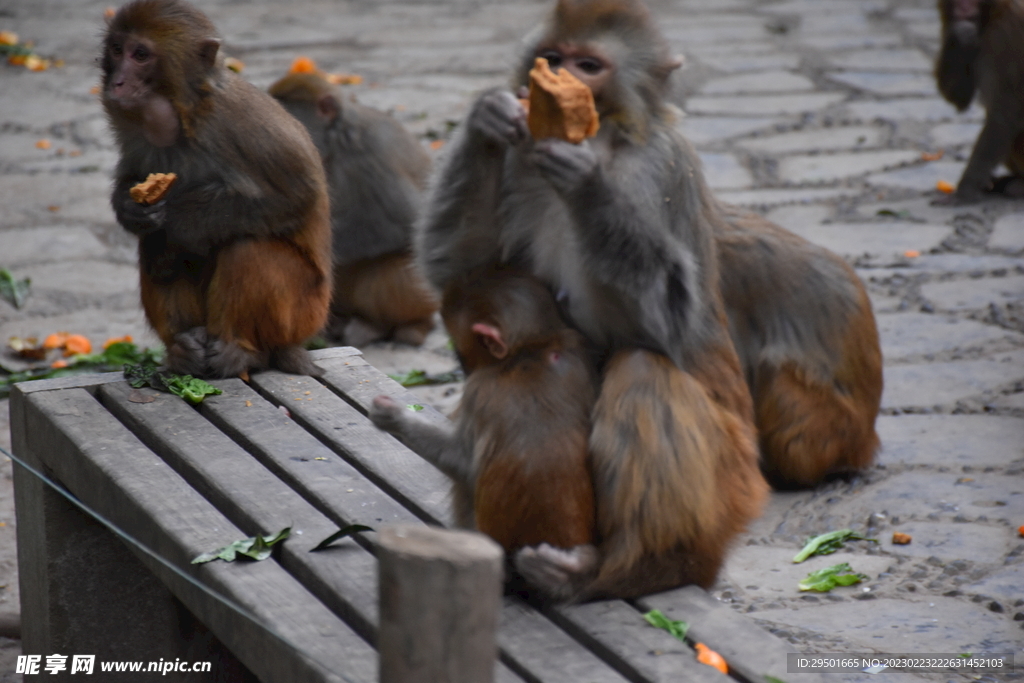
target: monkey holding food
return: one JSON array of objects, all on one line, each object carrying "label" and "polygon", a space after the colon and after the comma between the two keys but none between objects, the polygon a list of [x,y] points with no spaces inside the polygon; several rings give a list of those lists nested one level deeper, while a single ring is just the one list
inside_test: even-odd
[{"label": "monkey holding food", "polygon": [[[140,291],[145,315],[167,348],[167,365],[175,372],[207,377],[231,377],[269,366],[296,373],[319,373],[301,344],[325,325],[331,292],[331,230],[327,187],[319,156],[306,130],[272,98],[224,67],[217,30],[202,12],[181,0],[134,0],[120,9],[108,23],[102,55],[102,100],[120,152],[111,202],[119,224],[139,238]],[[129,191],[153,172],[177,176],[164,197],[152,203],[136,203]]]}]

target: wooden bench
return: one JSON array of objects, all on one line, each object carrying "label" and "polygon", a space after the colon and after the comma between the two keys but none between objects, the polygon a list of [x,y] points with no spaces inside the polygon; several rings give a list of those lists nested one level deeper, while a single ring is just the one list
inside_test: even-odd
[{"label": "wooden bench", "polygon": [[[17,384],[11,396],[11,422],[15,454],[59,482],[78,500],[233,604],[229,605],[110,532],[21,467],[15,468],[24,653],[96,654],[98,660],[216,660],[214,667],[237,670],[237,679],[268,682],[377,681],[375,638],[378,611],[376,533],[365,533],[318,552],[308,551],[338,528],[355,523],[377,528],[387,524],[450,525],[448,482],[440,472],[369,422],[364,414],[373,397],[383,392],[411,405],[418,398],[366,363],[355,348],[334,348],[313,353],[324,372],[322,380],[270,371],[253,375],[249,384],[236,379],[214,382],[224,391],[194,408],[176,397],[146,389],[153,402],[131,402],[131,390],[117,372]],[[641,613],[652,608],[690,623],[689,638],[722,653],[736,678],[763,683],[767,674],[788,681],[786,655],[792,648],[697,588],[689,587],[632,601],[609,601],[537,611],[515,597],[504,597],[499,615],[497,680],[563,683],[726,681],[730,678],[696,661],[691,648],[645,622]],[[272,533],[289,525],[294,530],[272,561],[191,564],[193,557],[244,537]],[[426,407],[431,419],[447,419]]]}]

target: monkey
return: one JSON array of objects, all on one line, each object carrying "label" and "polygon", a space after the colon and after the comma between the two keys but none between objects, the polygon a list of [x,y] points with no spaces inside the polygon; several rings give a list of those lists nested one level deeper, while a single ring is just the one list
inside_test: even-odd
[{"label": "monkey", "polygon": [[[762,507],[769,489],[759,469],[752,400],[730,333],[719,284],[716,226],[725,221],[702,179],[697,153],[674,128],[671,110],[665,102],[671,72],[679,66],[640,0],[559,0],[547,22],[528,40],[510,89],[498,88],[483,92],[454,136],[417,232],[417,251],[427,277],[440,290],[464,273],[496,263],[524,269],[540,279],[555,295],[568,319],[600,352],[600,385],[592,416],[589,444],[597,517],[597,545],[565,549],[545,544],[520,548],[513,559],[517,571],[554,601],[580,601],[603,597],[633,597],[689,583],[711,587],[731,542]],[[579,144],[553,139],[533,140],[527,128],[525,111],[513,93],[527,84],[527,73],[539,56],[554,70],[565,68],[591,88],[601,123],[596,136]]]},{"label": "monkey", "polygon": [[720,205],[725,221],[717,224],[716,235],[720,266],[720,285],[732,338],[753,397],[762,471],[777,490],[811,487],[829,476],[863,470],[872,464],[880,443],[874,428],[883,389],[882,360],[876,323],[866,289],[850,266],[842,258],[758,216],[726,205]]},{"label": "monkey", "polygon": [[[331,291],[331,236],[328,192],[321,162],[307,131],[272,98],[224,67],[217,30],[202,12],[181,0],[134,0],[120,9],[108,23],[102,53],[102,101],[120,152],[111,200],[117,221],[139,239],[140,292],[145,316],[167,348],[167,366],[174,372],[209,377],[247,376],[248,371],[274,367],[292,373],[319,374],[301,343],[325,326]],[[164,198],[150,206],[133,202],[128,189],[154,172],[174,172],[178,177]]]},{"label": "monkey", "polygon": [[[1024,31],[1024,3],[1019,0],[939,0],[938,5],[941,21],[941,46],[936,60],[935,75],[941,95],[961,112],[968,108],[976,92],[986,111],[985,121],[954,194],[947,201],[951,203],[969,203],[979,201],[987,190],[1024,198],[1024,56],[1020,44]],[[1012,173],[1008,177],[993,179],[992,172],[1001,161]]]},{"label": "monkey", "polygon": [[[509,554],[523,547],[547,543],[556,548],[593,548],[595,532],[594,492],[587,445],[597,388],[596,370],[582,335],[564,322],[549,290],[532,275],[496,267],[454,279],[443,294],[442,317],[467,377],[454,425],[442,428],[383,395],[375,398],[369,412],[370,419],[434,463],[453,480],[454,517],[458,526],[477,529],[495,539]],[[591,567],[597,565],[591,552]]]},{"label": "monkey", "polygon": [[315,73],[292,73],[275,82],[268,91],[308,129],[323,161],[331,194],[334,260],[334,289],[329,330],[347,344],[358,346],[383,337],[414,345],[421,344],[434,325],[434,314],[440,305],[435,294],[415,267],[411,250],[411,233],[430,169],[430,159],[419,143],[392,117],[356,102],[353,97],[344,101],[323,76]]}]

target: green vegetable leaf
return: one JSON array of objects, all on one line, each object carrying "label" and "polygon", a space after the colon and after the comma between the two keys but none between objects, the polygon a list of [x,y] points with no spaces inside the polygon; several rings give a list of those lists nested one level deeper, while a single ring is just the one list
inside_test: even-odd
[{"label": "green vegetable leaf", "polygon": [[868,579],[867,575],[860,573],[854,573],[848,563],[840,563],[811,573],[804,579],[799,582],[799,590],[806,591],[827,592],[837,586],[849,586]]},{"label": "green vegetable leaf", "polygon": [[340,529],[323,540],[318,545],[311,549],[311,552],[322,550],[326,548],[335,541],[345,537],[353,535],[357,533],[368,531],[376,531],[368,526],[356,524],[351,524]]},{"label": "green vegetable leaf", "polygon": [[406,404],[406,408],[414,412],[419,412],[423,410],[424,406],[420,404]]},{"label": "green vegetable leaf", "polygon": [[879,216],[894,217],[900,219],[908,219],[912,216],[910,210],[901,210],[897,211],[890,209],[879,209],[875,214]]},{"label": "green vegetable leaf", "polygon": [[[192,404],[199,404],[207,395],[220,395],[222,391],[204,380],[187,375],[179,375],[168,372],[163,372],[158,369],[158,362],[155,356],[148,355],[148,351],[138,357],[137,362],[123,364],[123,372],[126,380],[134,389],[149,386],[158,390],[172,393],[184,399]],[[127,352],[123,349],[116,352],[122,355]],[[108,348],[108,352],[113,348],[116,344]]]},{"label": "green vegetable leaf", "polygon": [[861,534],[850,529],[841,529],[816,536],[809,539],[802,550],[793,559],[793,563],[800,563],[812,556],[832,554],[841,548],[846,541],[853,540],[866,540],[874,542],[878,540],[865,537]]},{"label": "green vegetable leaf", "polygon": [[275,534],[248,538],[238,540],[228,545],[213,551],[201,554],[193,559],[191,563],[196,564],[204,563],[219,559],[229,562],[235,561],[239,556],[256,561],[261,561],[270,557],[274,545],[288,538],[292,527],[286,527]]},{"label": "green vegetable leaf", "polygon": [[765,673],[764,678],[766,683],[787,683],[784,681],[776,677],[766,674]]},{"label": "green vegetable leaf", "polygon": [[648,612],[643,615],[646,621],[654,627],[663,629],[679,640],[685,642],[685,637],[689,627],[688,623],[684,621],[671,620],[667,617],[659,610],[655,609]]},{"label": "green vegetable leaf", "polygon": [[178,375],[170,373],[161,373],[161,377],[168,391],[184,399],[193,405],[201,403],[207,395],[219,395],[223,393],[220,389],[199,378],[195,378],[190,375]]},{"label": "green vegetable leaf", "polygon": [[7,269],[0,269],[0,295],[17,308],[22,308],[30,291],[31,280],[27,278],[17,281]]}]

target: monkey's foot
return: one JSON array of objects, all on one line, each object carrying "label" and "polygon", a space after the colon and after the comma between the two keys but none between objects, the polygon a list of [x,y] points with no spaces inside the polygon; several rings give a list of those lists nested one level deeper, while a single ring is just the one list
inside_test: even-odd
[{"label": "monkey's foot", "polygon": [[286,373],[305,375],[319,377],[323,375],[323,371],[313,363],[306,348],[296,345],[274,349],[271,353],[270,365]]},{"label": "monkey's foot", "polygon": [[993,180],[993,185],[992,192],[1004,195],[1006,197],[1015,199],[1024,198],[1024,177],[1011,175],[999,177]]},{"label": "monkey's foot", "polygon": [[364,346],[385,336],[385,331],[357,317],[353,317],[345,326],[342,334],[342,338],[345,344],[359,348]]},{"label": "monkey's foot", "polygon": [[233,341],[226,341],[218,337],[211,335],[207,347],[207,376],[214,378],[225,378],[236,377],[249,370],[266,367],[266,357],[262,358]]},{"label": "monkey's foot", "polygon": [[209,341],[209,336],[205,327],[199,326],[184,332],[176,334],[167,354],[167,363],[168,369],[177,374],[198,376],[199,377],[206,376],[207,370],[207,348]]},{"label": "monkey's foot", "polygon": [[514,565],[516,569],[528,583],[556,600],[566,601],[578,596],[582,590],[592,579],[596,573],[599,557],[597,549],[591,545],[581,545],[568,549],[556,548],[545,543],[538,546],[524,547],[517,552],[514,558]]}]

